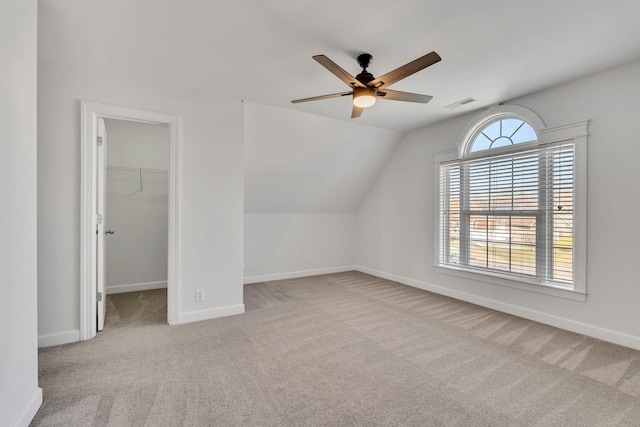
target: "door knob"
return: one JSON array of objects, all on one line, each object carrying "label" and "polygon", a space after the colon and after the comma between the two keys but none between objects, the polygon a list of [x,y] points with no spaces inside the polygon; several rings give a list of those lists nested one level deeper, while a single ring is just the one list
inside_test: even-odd
[{"label": "door knob", "polygon": [[105,231],[105,234],[113,234],[116,232],[113,230],[109,230]]}]

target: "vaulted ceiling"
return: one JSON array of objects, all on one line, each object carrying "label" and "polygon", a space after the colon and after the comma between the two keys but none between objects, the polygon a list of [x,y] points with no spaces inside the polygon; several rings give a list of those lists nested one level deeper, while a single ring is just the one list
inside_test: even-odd
[{"label": "vaulted ceiling", "polygon": [[[438,0],[367,0],[281,1],[141,0],[41,0],[39,4],[39,58],[102,72],[148,80],[223,97],[240,99],[350,121],[350,101],[349,97],[292,105],[292,99],[345,91],[345,85],[310,58],[323,53],[355,76],[360,70],[354,58],[364,51],[374,55],[369,71],[379,76],[433,50],[442,55],[442,61],[394,85],[392,89],[434,95],[429,105],[384,101],[365,111],[356,123],[405,131],[619,65],[640,59],[640,33],[637,29],[638,0],[545,0],[525,1],[503,0],[465,0],[454,2]],[[476,101],[453,110],[444,106],[472,96]]]}]

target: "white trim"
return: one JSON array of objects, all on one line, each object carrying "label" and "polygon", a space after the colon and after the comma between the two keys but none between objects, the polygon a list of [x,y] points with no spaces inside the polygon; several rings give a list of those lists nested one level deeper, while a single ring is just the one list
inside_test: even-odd
[{"label": "white trim", "polygon": [[155,281],[157,282],[136,283],[132,284],[116,285],[111,285],[106,287],[106,295],[115,294],[131,292],[140,291],[159,289],[163,289],[168,287],[167,281]]},{"label": "white trim", "polygon": [[178,317],[178,323],[181,324],[212,319],[245,313],[245,308],[244,304],[233,305],[220,307],[209,309],[187,312],[180,313]]},{"label": "white trim", "polygon": [[543,129],[539,131],[539,143],[550,143],[565,140],[588,136],[588,127],[589,119],[577,122],[571,123],[550,128]]},{"label": "white trim", "polygon": [[438,152],[433,154],[433,162],[436,163],[442,163],[450,161],[453,161],[458,159],[457,155],[459,150],[455,149],[450,149],[452,150],[441,151],[443,152]]},{"label": "white trim", "polygon": [[371,275],[421,289],[478,305],[502,312],[559,328],[616,344],[640,350],[640,336],[633,335],[566,318],[491,299],[433,284],[384,272],[361,266],[356,266],[355,270]]},{"label": "white trim", "polygon": [[346,266],[332,267],[309,270],[305,270],[272,274],[251,276],[246,276],[244,279],[244,284],[248,284],[279,280],[296,278],[313,276],[327,274],[345,272],[354,270],[354,265],[348,265]]},{"label": "white trim", "polygon": [[28,427],[39,409],[43,402],[43,394],[42,389],[38,387],[35,392],[29,404],[15,426],[18,427]]},{"label": "white trim", "polygon": [[39,335],[38,338],[38,347],[47,347],[64,344],[73,343],[80,341],[80,330],[69,330],[55,333]]},{"label": "white trim", "polygon": [[96,335],[95,321],[96,317],[95,296],[93,281],[96,276],[96,262],[92,252],[96,245],[95,222],[96,214],[94,189],[96,180],[95,164],[97,147],[94,142],[97,131],[97,121],[99,117],[148,123],[169,125],[170,143],[170,160],[168,182],[168,199],[169,209],[168,232],[168,289],[167,312],[168,324],[177,323],[179,306],[178,257],[178,216],[179,210],[178,157],[181,134],[181,120],[179,116],[86,101],[81,101],[81,197],[80,288],[80,340],[88,340]]},{"label": "white trim", "polygon": [[513,288],[529,292],[538,293],[585,303],[587,296],[585,292],[539,284],[536,280],[527,280],[523,277],[520,281],[516,275],[511,276],[504,274],[495,273],[484,271],[478,272],[470,271],[464,268],[456,268],[455,266],[443,265],[434,265],[434,270],[439,273],[447,274],[456,276],[471,280],[479,281],[495,285]]},{"label": "white trim", "polygon": [[[574,264],[575,262],[574,275],[574,290],[580,291],[586,293],[588,284],[587,273],[587,187],[588,180],[587,171],[587,138],[586,134],[575,138],[574,175],[574,204],[575,210],[573,228]],[[586,122],[585,123],[585,132],[586,130]]]}]

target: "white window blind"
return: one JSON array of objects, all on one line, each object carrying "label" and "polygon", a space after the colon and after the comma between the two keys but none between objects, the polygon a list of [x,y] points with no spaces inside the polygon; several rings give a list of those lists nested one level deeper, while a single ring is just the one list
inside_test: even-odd
[{"label": "white window blind", "polygon": [[486,271],[535,280],[539,283],[573,289],[574,279],[574,250],[573,246],[574,220],[574,160],[575,146],[572,140],[499,155],[440,164],[440,233],[439,264],[464,269]]}]

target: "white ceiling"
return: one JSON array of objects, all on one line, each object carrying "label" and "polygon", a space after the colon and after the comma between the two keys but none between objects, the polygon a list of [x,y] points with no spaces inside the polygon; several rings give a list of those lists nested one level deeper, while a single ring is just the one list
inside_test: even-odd
[{"label": "white ceiling", "polygon": [[[323,53],[355,76],[360,70],[354,58],[364,51],[375,56],[369,69],[376,77],[433,50],[440,54],[443,61],[394,85],[392,89],[434,95],[429,105],[383,101],[365,111],[357,123],[405,131],[626,63],[640,59],[640,33],[637,21],[640,11],[639,0],[460,0],[455,2],[439,0],[350,0],[303,1],[299,0],[248,0],[226,1],[198,0],[39,0],[39,59],[165,84],[227,98],[240,99],[350,121],[350,101],[347,97],[293,105],[289,100],[349,90],[342,82],[310,58]],[[451,111],[443,106],[471,96],[478,101]]]}]

